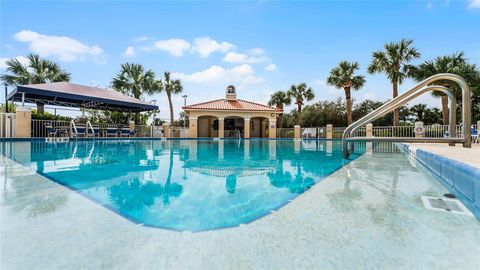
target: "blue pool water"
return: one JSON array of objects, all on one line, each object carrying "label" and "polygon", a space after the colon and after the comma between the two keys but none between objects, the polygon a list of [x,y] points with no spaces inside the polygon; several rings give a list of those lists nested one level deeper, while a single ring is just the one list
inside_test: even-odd
[{"label": "blue pool water", "polygon": [[[85,140],[66,143],[47,143],[39,141],[12,144],[4,154],[22,164],[33,168],[40,174],[60,184],[67,186],[94,201],[137,223],[175,230],[199,231],[229,227],[251,222],[281,207],[310,188],[314,184],[351,161],[342,158],[340,141],[311,141],[297,142],[289,140],[223,140],[219,141],[203,140],[184,140],[170,141],[148,140],[105,140],[97,141]],[[362,147],[360,143],[355,151],[362,153]]]}]

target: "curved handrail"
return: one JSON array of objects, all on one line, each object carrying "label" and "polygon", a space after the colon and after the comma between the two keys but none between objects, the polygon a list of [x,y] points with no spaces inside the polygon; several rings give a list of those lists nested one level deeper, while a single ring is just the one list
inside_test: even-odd
[{"label": "curved handrail", "polygon": [[75,120],[71,120],[70,125],[70,133],[72,137],[73,135],[73,131],[75,131],[75,137],[79,136],[78,135],[78,133],[76,125],[74,121]]},{"label": "curved handrail", "polygon": [[[395,109],[405,104],[411,100],[427,92],[432,91],[438,91],[444,93],[449,97],[450,103],[450,108],[456,108],[456,98],[451,90],[443,86],[429,86],[413,94],[400,100],[396,100],[397,102],[393,105],[395,105],[393,109]],[[352,136],[355,131],[362,126],[367,124],[381,117],[385,114],[391,112],[392,108],[387,107],[380,110],[380,108],[374,111],[369,114],[367,114],[368,118],[361,118],[355,122],[356,126],[352,127],[348,135]],[[456,110],[449,110],[449,117],[450,123],[449,128],[455,127],[456,119]]]},{"label": "curved handrail", "polygon": [[[449,80],[458,84],[462,91],[462,119],[465,126],[469,127],[471,124],[471,98],[469,86],[465,80],[460,76],[448,73],[440,73],[432,76],[424,80],[409,90],[397,97],[387,102],[372,112],[361,118],[346,128],[342,136],[344,156],[348,156],[348,152],[346,140],[358,128],[401,106],[410,100],[428,91],[439,91],[444,92],[447,88],[440,86],[432,86],[421,89],[438,80]],[[463,128],[463,136],[465,140],[464,147],[471,147],[471,131],[467,128]],[[455,96],[454,96],[449,89],[450,94],[446,93],[449,95],[451,108],[456,108],[456,103],[451,102],[456,102]],[[450,121],[450,127],[451,132],[456,129],[452,128],[452,122],[456,122],[456,120],[453,113],[450,113],[450,119],[455,121]]]},{"label": "curved handrail", "polygon": [[[88,120],[86,123],[87,130],[88,129],[90,129],[91,133],[92,131],[92,136],[95,137],[96,133],[95,135],[95,131],[90,121]],[[88,131],[87,132],[87,138],[88,136]]]}]

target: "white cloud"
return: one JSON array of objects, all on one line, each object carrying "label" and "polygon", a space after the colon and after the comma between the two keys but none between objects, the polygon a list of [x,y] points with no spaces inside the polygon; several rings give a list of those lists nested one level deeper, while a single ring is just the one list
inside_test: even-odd
[{"label": "white cloud", "polygon": [[137,42],[141,42],[146,41],[151,39],[150,37],[142,36],[138,37],[137,36],[134,40]]},{"label": "white cloud", "polygon": [[277,69],[277,66],[274,64],[270,64],[264,68],[265,70],[269,71],[273,71]]},{"label": "white cloud", "polygon": [[183,53],[188,50],[191,46],[190,43],[183,39],[173,38],[172,39],[156,41],[154,45],[156,49],[162,50],[167,52],[173,55],[174,56],[179,57],[183,56]]},{"label": "white cloud", "polygon": [[136,56],[136,52],[134,47],[130,46],[124,51],[124,56],[130,58],[135,58]]},{"label": "white cloud", "polygon": [[469,8],[480,8],[480,0],[471,0],[470,5],[469,3]]},{"label": "white cloud", "polygon": [[86,56],[90,56],[99,62],[104,62],[103,49],[97,45],[89,46],[75,39],[64,36],[53,36],[41,34],[30,30],[22,30],[14,35],[14,37],[17,41],[28,43],[31,51],[44,57],[53,56],[58,58],[63,61],[71,61],[84,60]]},{"label": "white cloud", "polygon": [[263,56],[256,57],[254,56],[248,56],[250,55],[234,52],[230,52],[225,55],[225,57],[221,60],[225,62],[240,64],[245,63],[253,64],[254,63],[258,63],[266,60],[267,59]]},{"label": "white cloud", "polygon": [[[6,62],[12,58],[3,57],[4,58],[0,58],[0,69],[6,69],[7,67]],[[23,56],[19,56],[15,57],[12,57],[15,58],[23,64],[26,65],[29,63],[28,58],[27,58]]]},{"label": "white cloud", "polygon": [[250,49],[248,52],[251,54],[257,55],[261,55],[265,53],[265,51],[263,49],[259,48],[252,48],[254,49]]},{"label": "white cloud", "polygon": [[226,69],[220,66],[214,65],[209,68],[202,71],[197,72],[189,74],[181,73],[174,73],[173,76],[184,81],[204,85],[215,85],[220,83],[225,84],[235,83],[241,85],[248,85],[262,83],[264,82],[264,79],[255,75],[255,72],[251,66],[247,64],[243,64],[229,69]]},{"label": "white cloud", "polygon": [[227,42],[219,42],[210,38],[211,37],[200,37],[202,38],[197,38],[194,40],[194,44],[193,51],[194,52],[198,53],[201,57],[205,58],[209,57],[211,53],[218,51],[225,53],[235,47],[234,45]]}]

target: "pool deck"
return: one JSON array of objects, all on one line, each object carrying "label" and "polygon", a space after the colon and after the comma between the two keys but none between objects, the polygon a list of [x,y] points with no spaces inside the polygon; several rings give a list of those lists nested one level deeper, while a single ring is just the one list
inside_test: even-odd
[{"label": "pool deck", "polygon": [[420,199],[421,195],[442,196],[447,190],[425,170],[416,169],[411,160],[384,154],[373,153],[364,155],[345,166],[304,193],[281,209],[250,224],[233,228],[196,233],[171,231],[146,227],[131,222],[74,192],[39,175],[27,168],[4,157],[0,156],[0,176],[2,180],[0,187],[0,269],[240,269],[478,269],[480,265],[480,223],[473,217],[433,211],[424,208]]},{"label": "pool deck", "polygon": [[410,148],[420,149],[448,158],[464,163],[477,168],[480,168],[480,144],[472,144],[472,148],[464,148],[460,143],[455,146],[449,146],[446,144],[437,144],[415,143],[408,144]]}]

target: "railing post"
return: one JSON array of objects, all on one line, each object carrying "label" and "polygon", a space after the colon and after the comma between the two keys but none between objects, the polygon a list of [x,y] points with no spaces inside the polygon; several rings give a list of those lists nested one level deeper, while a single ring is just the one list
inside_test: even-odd
[{"label": "railing post", "polygon": [[331,124],[327,124],[326,129],[326,139],[332,139],[333,137],[333,125]]},{"label": "railing post", "polygon": [[366,137],[369,138],[373,137],[373,125],[374,124],[370,123],[366,125]]},{"label": "railing post", "polygon": [[301,129],[300,125],[295,125],[294,128],[294,139],[300,139],[301,137]]},{"label": "railing post", "polygon": [[415,129],[414,127],[415,137],[418,138],[423,138],[424,136],[425,131],[424,127],[424,123],[420,121],[416,121],[418,122],[415,122]]}]

